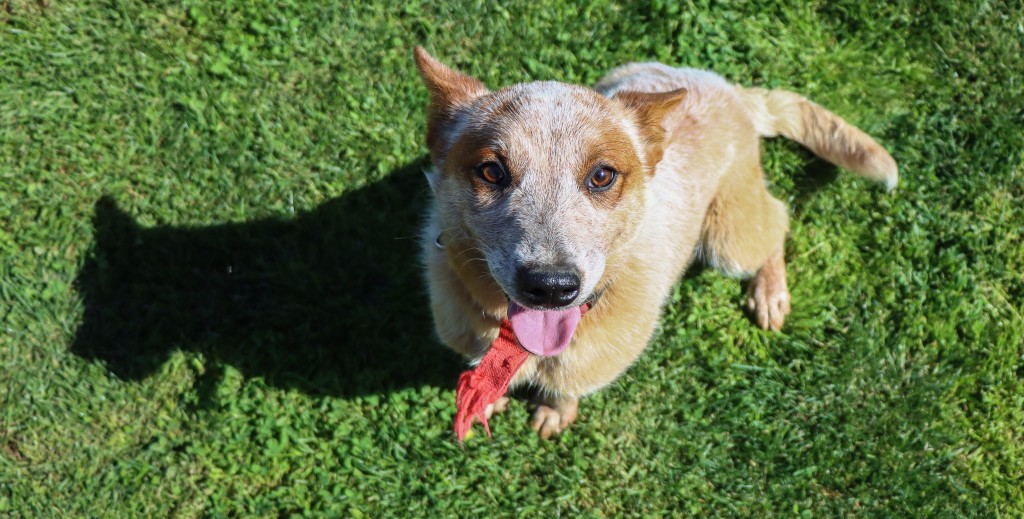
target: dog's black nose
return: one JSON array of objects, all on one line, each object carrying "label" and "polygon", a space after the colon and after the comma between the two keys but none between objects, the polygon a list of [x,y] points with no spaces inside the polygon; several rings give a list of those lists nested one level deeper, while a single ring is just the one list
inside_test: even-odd
[{"label": "dog's black nose", "polygon": [[559,268],[549,269],[537,268],[529,269],[521,267],[518,271],[518,279],[519,287],[528,304],[553,308],[567,305],[573,301],[579,293],[580,287],[580,278],[574,269]]}]

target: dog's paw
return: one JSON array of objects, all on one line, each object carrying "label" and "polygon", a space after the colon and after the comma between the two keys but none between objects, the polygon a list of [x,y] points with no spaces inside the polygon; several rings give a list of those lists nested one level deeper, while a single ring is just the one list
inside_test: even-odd
[{"label": "dog's paw", "polygon": [[554,436],[558,436],[576,420],[578,408],[578,399],[547,399],[537,395],[532,398],[528,405],[531,428],[543,439],[548,439]]},{"label": "dog's paw", "polygon": [[787,287],[784,263],[780,266],[770,263],[763,266],[751,280],[747,288],[747,297],[746,306],[752,317],[758,326],[763,329],[776,331],[780,330],[785,320],[786,315],[790,313],[790,294]]},{"label": "dog's paw", "polygon": [[507,408],[510,400],[508,396],[503,396],[493,403],[488,405],[485,409],[485,418],[489,420],[493,415],[499,413],[504,412]]}]

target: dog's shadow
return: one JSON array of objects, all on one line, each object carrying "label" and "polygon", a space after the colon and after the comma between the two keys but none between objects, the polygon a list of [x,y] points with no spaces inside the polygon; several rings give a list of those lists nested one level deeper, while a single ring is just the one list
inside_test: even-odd
[{"label": "dog's shadow", "polygon": [[428,199],[420,161],[392,173],[383,180],[344,195],[290,219],[269,219],[201,227],[141,227],[107,197],[96,204],[94,245],[78,277],[77,286],[84,303],[84,316],[71,350],[84,358],[97,359],[121,379],[136,380],[156,372],[176,349],[201,353],[204,366],[199,391],[215,382],[228,364],[248,377],[261,377],[269,384],[313,394],[347,396],[386,392],[405,387],[453,385],[461,364],[458,358],[440,345],[434,335],[420,267],[417,228]]},{"label": "dog's shadow", "polygon": [[[93,245],[75,283],[84,303],[84,316],[70,349],[84,358],[100,360],[117,377],[135,381],[157,372],[175,349],[202,354],[204,367],[197,383],[201,396],[212,390],[227,365],[250,377],[261,377],[269,384],[315,395],[349,396],[384,393],[405,387],[452,386],[463,364],[457,356],[439,344],[434,335],[419,262],[418,225],[429,197],[421,171],[427,162],[420,160],[396,171],[377,182],[345,194],[297,216],[200,227],[140,226],[108,197],[96,202]],[[817,160],[797,180],[797,206],[835,177],[835,167]],[[686,275],[690,280],[704,269],[697,264]]]},{"label": "dog's shadow", "polygon": [[[801,148],[799,150],[804,157],[806,165],[793,175],[793,195],[791,202],[794,214],[801,214],[806,206],[816,194],[835,182],[840,173],[839,167],[814,155],[808,150]],[[853,176],[853,173],[846,173]]]}]

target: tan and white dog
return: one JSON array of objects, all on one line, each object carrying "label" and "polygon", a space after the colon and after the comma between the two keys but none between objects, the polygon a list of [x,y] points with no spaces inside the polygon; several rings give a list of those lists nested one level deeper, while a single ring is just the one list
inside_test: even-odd
[{"label": "tan and white dog", "polygon": [[[746,304],[758,326],[778,331],[791,308],[782,249],[788,226],[787,207],[767,192],[760,164],[760,138],[782,135],[801,143],[823,158],[893,189],[898,181],[897,164],[881,145],[834,114],[794,93],[735,86],[713,73],[649,63],[622,65],[591,88],[555,82],[530,82],[490,92],[480,81],[445,66],[421,48],[415,50],[416,65],[430,93],[427,139],[434,167],[427,175],[435,197],[424,228],[423,245],[432,309],[438,334],[446,344],[475,363],[497,336],[500,321],[507,316],[520,342],[532,354],[512,381],[538,389],[530,407],[532,428],[545,438],[562,432],[576,417],[579,398],[612,382],[641,354],[654,332],[662,306],[674,285],[691,262],[697,258],[730,275],[750,278]],[[506,397],[488,411],[505,407]]]}]

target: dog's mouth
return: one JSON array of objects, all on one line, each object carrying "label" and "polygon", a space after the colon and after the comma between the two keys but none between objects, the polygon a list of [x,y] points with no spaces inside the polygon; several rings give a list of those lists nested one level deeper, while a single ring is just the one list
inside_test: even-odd
[{"label": "dog's mouth", "polygon": [[508,307],[508,317],[516,337],[523,348],[531,353],[541,356],[551,356],[556,355],[563,351],[569,344],[582,316],[589,307],[589,303],[563,310],[534,310],[510,301]]},{"label": "dog's mouth", "polygon": [[521,346],[530,353],[541,356],[553,356],[562,352],[570,343],[581,318],[595,305],[607,289],[607,285],[592,293],[581,305],[559,310],[543,310],[528,308],[517,303],[510,298],[507,313],[513,330]]}]

